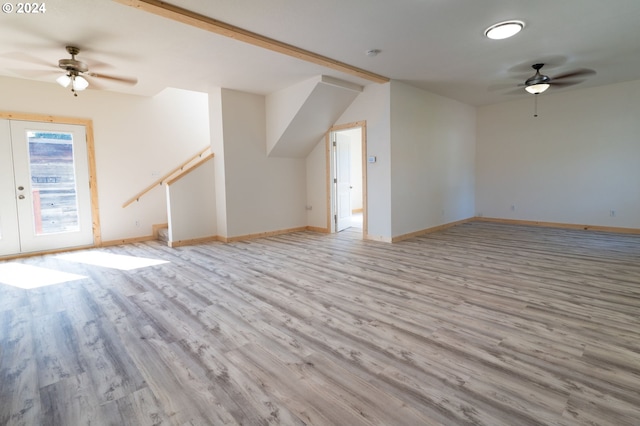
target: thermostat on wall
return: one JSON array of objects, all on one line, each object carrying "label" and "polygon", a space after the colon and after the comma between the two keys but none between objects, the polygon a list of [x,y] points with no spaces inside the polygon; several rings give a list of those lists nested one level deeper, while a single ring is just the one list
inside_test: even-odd
[{"label": "thermostat on wall", "polygon": [[367,162],[370,163],[375,163],[377,160],[376,156],[368,156]]}]

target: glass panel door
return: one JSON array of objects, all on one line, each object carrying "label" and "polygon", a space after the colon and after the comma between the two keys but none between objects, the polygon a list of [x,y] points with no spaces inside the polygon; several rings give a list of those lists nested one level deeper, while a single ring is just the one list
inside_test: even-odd
[{"label": "glass panel door", "polygon": [[10,121],[15,187],[20,246],[20,252],[38,251],[93,244],[93,236],[88,161],[85,130],[83,126],[21,121]]}]

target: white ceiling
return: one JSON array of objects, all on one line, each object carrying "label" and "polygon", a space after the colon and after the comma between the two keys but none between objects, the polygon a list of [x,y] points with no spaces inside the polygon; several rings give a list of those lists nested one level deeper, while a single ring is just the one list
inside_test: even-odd
[{"label": "white ceiling", "polygon": [[[472,105],[495,103],[529,96],[521,89],[510,95],[517,85],[533,74],[530,65],[539,61],[551,63],[542,70],[551,76],[585,67],[597,71],[576,86],[558,89],[563,91],[640,79],[640,0],[233,0],[171,0],[175,5],[351,65],[411,84]],[[131,87],[108,81],[100,82],[104,89],[150,96],[169,86],[202,91],[215,85],[264,95],[321,74],[328,75],[362,85],[376,84],[317,65],[237,41],[107,0],[55,0],[46,2],[46,13],[34,15],[3,13],[0,17],[0,75],[54,82],[58,58],[67,58],[64,45],[73,44],[83,49],[77,58],[86,61],[94,72],[138,78],[138,84]],[[507,19],[520,19],[526,23],[525,30],[511,39],[495,41],[483,37],[484,28]],[[381,49],[376,58],[364,55],[368,49]]]}]

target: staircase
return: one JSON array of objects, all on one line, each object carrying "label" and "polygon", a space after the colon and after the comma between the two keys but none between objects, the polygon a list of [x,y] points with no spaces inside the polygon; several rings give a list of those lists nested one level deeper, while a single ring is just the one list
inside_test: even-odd
[{"label": "staircase", "polygon": [[[172,170],[125,202],[122,207],[125,208],[135,202],[139,202],[142,197],[157,187],[165,186],[167,189],[167,207],[170,208],[169,197],[168,199],[169,187],[209,160],[214,157],[214,153],[211,151],[211,147],[207,147],[195,155]],[[160,241],[164,242],[171,247],[172,242],[170,241],[168,229],[168,224],[158,224],[152,226],[153,235]],[[175,226],[172,231],[175,232]]]}]

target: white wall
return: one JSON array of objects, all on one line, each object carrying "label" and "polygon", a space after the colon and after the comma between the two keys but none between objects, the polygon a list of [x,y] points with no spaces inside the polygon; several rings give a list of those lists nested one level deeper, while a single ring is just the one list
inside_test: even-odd
[{"label": "white wall", "polygon": [[266,105],[266,153],[270,152],[283,134],[310,94],[321,80],[319,75],[312,78],[267,95],[265,99]]},{"label": "white wall", "polygon": [[225,158],[223,132],[222,109],[222,89],[218,87],[209,89],[209,98],[210,130],[211,146],[214,153],[213,164],[214,162],[214,173],[215,175],[213,184],[215,188],[216,220],[216,229],[219,236],[228,237],[227,222],[226,182],[225,171]]},{"label": "white wall", "polygon": [[[538,118],[533,117],[533,97],[517,101],[481,107],[478,112],[478,126],[476,206],[477,214],[489,217],[561,223],[634,228],[640,227],[640,80],[612,85],[554,94],[551,90],[538,98]],[[610,210],[615,210],[615,217],[610,217]]]},{"label": "white wall", "polygon": [[351,210],[361,210],[363,207],[362,162],[362,128],[357,128],[341,132],[350,136],[350,158],[351,162],[350,167],[351,197]]},{"label": "white wall", "polygon": [[215,181],[214,161],[211,159],[191,171],[173,184],[166,186],[169,230],[169,240],[175,242],[217,236],[215,185],[211,184]]},{"label": "white wall", "polygon": [[393,236],[398,236],[469,218],[474,216],[476,113],[475,108],[450,99],[439,96],[398,81],[391,81],[391,174],[392,224]]},{"label": "white wall", "polygon": [[327,227],[327,203],[328,199],[327,186],[326,143],[323,137],[306,159],[306,196],[307,204],[311,209],[307,211],[307,226],[326,229]]},{"label": "white wall", "polygon": [[54,83],[41,83],[25,80],[0,77],[0,109],[9,112],[30,113],[93,119],[100,217],[103,241],[151,235],[151,225],[166,222],[167,214],[164,189],[160,187],[127,208],[121,208],[124,202],[165,173],[210,144],[207,94],[169,89],[152,98],[120,94],[106,91],[86,90],[74,98],[71,92]]},{"label": "white wall", "polygon": [[227,237],[234,237],[306,226],[306,182],[305,159],[269,158],[266,154],[266,130],[265,97],[227,89],[221,89],[222,123],[224,146],[224,160],[226,187],[226,204]]}]

